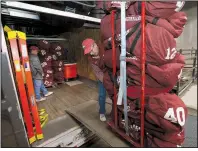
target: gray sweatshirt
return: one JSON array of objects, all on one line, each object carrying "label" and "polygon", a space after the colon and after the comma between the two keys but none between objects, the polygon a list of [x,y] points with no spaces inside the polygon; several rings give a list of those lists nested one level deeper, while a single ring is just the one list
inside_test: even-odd
[{"label": "gray sweatshirt", "polygon": [[42,80],[43,78],[42,74],[43,76],[43,69],[42,69],[40,61],[37,55],[30,54],[29,57],[30,62],[30,66],[32,74],[32,78],[38,80]]}]

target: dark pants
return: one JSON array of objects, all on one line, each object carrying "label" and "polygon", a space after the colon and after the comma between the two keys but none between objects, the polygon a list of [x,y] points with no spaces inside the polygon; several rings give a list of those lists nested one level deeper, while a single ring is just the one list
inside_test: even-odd
[{"label": "dark pants", "polygon": [[100,109],[99,110],[100,115],[101,114],[105,114],[105,109],[106,95],[106,90],[102,82],[98,81],[99,89],[99,99],[98,97],[99,103]]}]

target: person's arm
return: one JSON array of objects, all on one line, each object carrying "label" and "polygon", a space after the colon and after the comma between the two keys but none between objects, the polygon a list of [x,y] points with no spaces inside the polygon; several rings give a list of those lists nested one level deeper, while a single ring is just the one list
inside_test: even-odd
[{"label": "person's arm", "polygon": [[32,70],[32,72],[36,75],[38,73],[42,75],[43,75],[43,70],[41,66],[40,61],[39,62],[38,58],[35,58],[31,59],[30,63]]},{"label": "person's arm", "polygon": [[102,83],[103,81],[103,72],[99,67],[94,64],[91,64],[93,70],[95,74],[99,81],[100,80]]},{"label": "person's arm", "polygon": [[34,66],[32,61],[30,59],[30,67],[32,75],[32,76],[36,76],[37,72],[37,71]]}]

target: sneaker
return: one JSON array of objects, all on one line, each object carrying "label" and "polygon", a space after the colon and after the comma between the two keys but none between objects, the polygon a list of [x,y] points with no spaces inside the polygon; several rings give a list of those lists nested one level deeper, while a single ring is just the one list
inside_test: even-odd
[{"label": "sneaker", "polygon": [[47,92],[49,93],[45,94],[45,97],[49,96],[53,94],[53,92]]},{"label": "sneaker", "polygon": [[46,98],[44,97],[39,98],[41,99],[36,99],[36,102],[40,102],[46,100]]},{"label": "sneaker", "polygon": [[106,118],[104,114],[100,114],[100,120],[104,122],[105,120],[106,122]]}]

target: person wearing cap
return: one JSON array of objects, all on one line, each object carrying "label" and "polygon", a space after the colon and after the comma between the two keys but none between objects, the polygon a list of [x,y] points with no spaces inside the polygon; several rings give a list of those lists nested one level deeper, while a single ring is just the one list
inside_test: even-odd
[{"label": "person wearing cap", "polygon": [[[38,102],[46,100],[45,96],[46,97],[50,95],[54,93],[52,92],[48,92],[48,91],[45,87],[43,82],[43,78],[44,74],[42,69],[40,61],[38,57],[38,53],[39,51],[38,47],[34,46],[31,46],[29,49],[30,53],[29,58],[30,62],[30,66],[33,80],[35,93],[36,97],[36,101]],[[44,96],[45,97],[41,97],[40,92],[42,92]]]},{"label": "person wearing cap", "polygon": [[101,57],[101,50],[94,40],[89,38],[87,39],[86,39],[82,42],[82,46],[84,50],[84,55],[88,55],[88,59],[91,66],[96,77],[97,77],[99,86],[99,96],[98,101],[99,99],[99,104],[100,110],[99,108],[100,120],[102,121],[106,121],[105,112],[106,93],[106,90],[103,84],[103,72],[100,67],[100,63],[102,58]]}]

